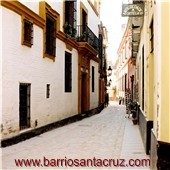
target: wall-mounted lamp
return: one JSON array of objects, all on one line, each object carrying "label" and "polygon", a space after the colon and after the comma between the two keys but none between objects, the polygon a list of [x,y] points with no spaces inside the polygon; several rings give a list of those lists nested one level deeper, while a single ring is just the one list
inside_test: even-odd
[{"label": "wall-mounted lamp", "polygon": [[108,71],[108,76],[111,76],[112,74],[112,70],[111,66],[109,66]]},{"label": "wall-mounted lamp", "polygon": [[111,84],[112,82],[111,78],[107,83],[108,88]]}]

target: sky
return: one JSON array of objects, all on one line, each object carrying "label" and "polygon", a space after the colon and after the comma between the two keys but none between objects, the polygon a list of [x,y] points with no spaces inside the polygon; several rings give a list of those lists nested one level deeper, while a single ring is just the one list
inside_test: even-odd
[{"label": "sky", "polygon": [[122,24],[126,23],[127,21],[127,17],[121,17],[122,4],[122,0],[102,0],[100,12],[100,17],[103,24],[107,28],[108,32],[108,46],[107,50],[108,58],[114,63],[116,60],[117,56],[117,52],[119,45],[121,41],[122,35]]}]

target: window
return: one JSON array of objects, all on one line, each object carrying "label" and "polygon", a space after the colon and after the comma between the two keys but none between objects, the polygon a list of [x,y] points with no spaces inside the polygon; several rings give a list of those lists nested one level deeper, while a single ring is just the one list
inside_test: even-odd
[{"label": "window", "polygon": [[82,10],[82,33],[86,31],[87,21],[87,13],[83,8]]},{"label": "window", "polygon": [[43,28],[44,28],[43,31],[44,35],[43,36],[43,55],[44,59],[46,57],[55,61],[56,53],[56,35],[58,31],[59,33],[60,27],[60,14],[54,9],[45,1],[40,1],[39,4],[39,14],[42,19],[45,20],[45,24]]},{"label": "window", "polygon": [[153,20],[152,21],[150,27],[150,52],[152,53],[154,49],[154,33]]},{"label": "window", "polygon": [[67,52],[65,52],[65,92],[72,92],[72,54]]},{"label": "window", "polygon": [[50,96],[50,84],[47,84],[46,91],[46,98],[49,98]]},{"label": "window", "polygon": [[122,91],[124,91],[125,86],[124,81],[125,83],[124,76],[123,74],[122,79]]},{"label": "window", "polygon": [[124,91],[128,90],[127,89],[127,73],[125,74],[124,87]]},{"label": "window", "polygon": [[19,122],[20,130],[22,130],[30,127],[30,97],[31,85],[26,83],[22,83],[21,85],[20,83],[19,90]]},{"label": "window", "polygon": [[33,44],[33,23],[26,19],[23,19],[23,44],[29,46],[30,48]]},{"label": "window", "polygon": [[95,86],[95,68],[96,67],[92,66],[92,92],[94,92]]},{"label": "window", "polygon": [[77,0],[74,0],[70,1],[66,0],[65,3],[65,22],[66,22],[72,26],[72,28],[76,28],[76,22],[77,12],[76,8],[77,4]]},{"label": "window", "polygon": [[104,52],[103,41],[103,37],[100,33],[99,35],[99,49],[98,47],[99,51],[98,49],[99,55],[99,57],[101,61],[101,65],[100,65],[102,70],[103,66],[104,68],[104,62],[103,64],[104,60],[103,62],[104,59],[103,58],[105,53]]},{"label": "window", "polygon": [[56,41],[56,20],[48,14],[46,14],[46,53],[54,57],[55,57]]}]

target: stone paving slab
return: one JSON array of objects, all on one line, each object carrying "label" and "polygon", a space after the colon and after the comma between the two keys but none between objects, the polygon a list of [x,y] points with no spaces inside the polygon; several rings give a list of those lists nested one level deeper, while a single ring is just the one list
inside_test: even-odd
[{"label": "stone paving slab", "polygon": [[[145,157],[143,145],[141,139],[139,135],[139,131],[138,126],[131,126],[131,122],[130,119],[125,118],[125,106],[120,106],[115,103],[111,103],[111,105],[103,110],[101,113],[74,123],[53,130],[45,133],[38,136],[11,146],[2,149],[2,170],[25,169],[47,169],[43,167],[24,167],[24,166],[17,168],[14,161],[16,159],[39,159],[43,160],[44,157],[51,159],[93,159],[94,157],[97,159],[113,159],[117,160],[120,158],[126,159],[133,158],[141,158]],[[95,167],[80,168],[72,167],[68,167],[60,169],[82,169],[119,169],[112,167],[113,168],[101,167],[103,168]],[[50,167],[49,169],[55,170],[61,168],[55,167]]]},{"label": "stone paving slab", "polygon": [[[145,154],[145,151],[141,136],[140,134],[139,127],[138,125],[133,125],[132,120],[130,118],[126,118],[125,129],[124,134],[124,138],[122,146],[121,154],[121,158],[128,160],[132,159],[137,161],[137,164],[140,166],[132,167],[126,167],[125,169],[131,169],[135,170],[140,169],[147,170],[151,169],[149,167],[149,156]],[[148,161],[145,167],[141,165],[144,164],[144,160],[146,160]],[[119,170],[123,170],[125,168],[121,169]]]}]

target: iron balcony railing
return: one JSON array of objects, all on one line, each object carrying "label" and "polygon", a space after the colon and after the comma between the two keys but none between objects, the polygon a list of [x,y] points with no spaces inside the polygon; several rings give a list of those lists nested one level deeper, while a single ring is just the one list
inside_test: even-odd
[{"label": "iron balcony railing", "polygon": [[97,51],[98,51],[98,45],[99,41],[97,37],[87,25],[78,25],[77,28],[77,41],[82,42],[86,42],[90,45]]},{"label": "iron balcony railing", "polygon": [[63,27],[65,33],[68,38],[74,38],[76,41],[81,42],[86,42],[90,45],[98,52],[99,43],[99,39],[97,37],[87,25],[79,25],[75,27],[77,28],[75,28],[70,24],[67,22],[66,22]]}]

